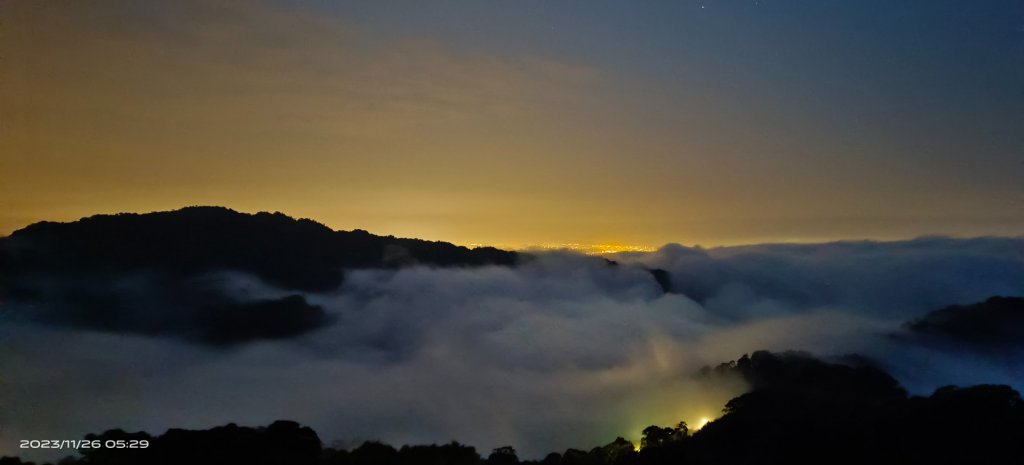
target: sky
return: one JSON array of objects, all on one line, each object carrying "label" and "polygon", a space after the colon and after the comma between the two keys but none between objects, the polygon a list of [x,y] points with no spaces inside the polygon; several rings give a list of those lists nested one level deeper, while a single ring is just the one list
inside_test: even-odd
[{"label": "sky", "polygon": [[670,242],[717,245],[765,242],[1024,234],[1024,4],[1018,1],[795,1],[559,2],[217,2],[47,1],[0,1],[0,235],[40,220],[71,220],[97,213],[166,210],[191,205],[223,205],[243,211],[276,211],[315,219],[335,228],[506,247],[570,243],[657,246]]}]

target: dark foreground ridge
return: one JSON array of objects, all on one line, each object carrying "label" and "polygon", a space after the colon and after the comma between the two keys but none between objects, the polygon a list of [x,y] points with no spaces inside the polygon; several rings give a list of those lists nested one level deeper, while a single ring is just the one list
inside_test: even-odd
[{"label": "dark foreground ridge", "polygon": [[[754,390],[728,402],[721,417],[692,432],[685,423],[645,428],[638,452],[634,444],[620,437],[605,445],[586,450],[571,449],[548,455],[539,461],[520,461],[513,447],[496,448],[484,458],[475,448],[457,443],[394,447],[377,442],[367,442],[352,450],[325,448],[314,430],[289,421],[278,421],[267,427],[254,428],[231,425],[198,431],[172,429],[159,436],[113,430],[86,438],[115,444],[148,441],[147,449],[82,449],[80,457],[65,458],[58,464],[125,465],[141,464],[158,465],[508,465],[525,464],[548,465],[869,464],[1016,464],[1024,450],[1024,405],[1018,392],[1007,386],[942,387],[927,397],[910,397],[888,374],[866,365],[843,365],[826,363],[801,354],[757,352],[739,360],[704,370],[703,376],[740,375],[750,382]],[[0,465],[16,465],[26,463],[16,458],[3,458]]]}]

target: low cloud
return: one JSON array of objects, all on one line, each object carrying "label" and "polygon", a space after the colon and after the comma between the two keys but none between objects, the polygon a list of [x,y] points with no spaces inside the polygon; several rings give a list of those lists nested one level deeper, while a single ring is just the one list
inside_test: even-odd
[{"label": "low cloud", "polygon": [[669,270],[675,289],[700,302],[710,310],[740,318],[835,307],[881,318],[901,319],[916,316],[948,305],[978,302],[994,295],[1020,295],[1024,290],[1024,238],[1006,238],[955,239],[940,237],[926,237],[914,240],[889,242],[859,241],[813,244],[769,244],[705,249],[674,244],[666,246],[654,253],[623,255],[621,260]]}]

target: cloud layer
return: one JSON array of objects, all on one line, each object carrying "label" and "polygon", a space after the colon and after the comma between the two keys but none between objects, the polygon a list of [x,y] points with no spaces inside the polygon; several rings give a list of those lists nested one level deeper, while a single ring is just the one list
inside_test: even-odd
[{"label": "cloud layer", "polygon": [[[542,254],[518,267],[424,268],[348,271],[344,284],[335,291],[301,294],[309,304],[323,309],[334,323],[293,338],[223,347],[206,347],[172,339],[48,327],[10,321],[3,327],[0,454],[11,454],[15,438],[72,437],[113,427],[161,432],[168,427],[207,427],[222,423],[264,424],[282,417],[314,426],[326,441],[380,439],[395,443],[460,440],[483,449],[512,444],[527,458],[553,450],[587,446],[622,435],[636,439],[643,426],[716,416],[726,401],[747,389],[740,380],[694,378],[696,370],[758,349],[805,350],[827,357],[857,352],[879,363],[915,392],[950,383],[1000,382],[1021,386],[1022,364],[1003,358],[981,358],[972,353],[936,350],[891,337],[906,320],[945,305],[978,301],[992,295],[1024,295],[1023,240],[991,238],[970,240],[930,239],[891,243],[842,243],[811,245],[770,245],[702,250],[672,245],[653,253],[619,257],[622,266],[610,266],[603,260],[563,253]],[[292,294],[245,275],[222,273],[211,277],[227,296],[246,294],[249,298],[282,299]],[[663,293],[651,274],[636,264],[669,269],[677,293]]]}]

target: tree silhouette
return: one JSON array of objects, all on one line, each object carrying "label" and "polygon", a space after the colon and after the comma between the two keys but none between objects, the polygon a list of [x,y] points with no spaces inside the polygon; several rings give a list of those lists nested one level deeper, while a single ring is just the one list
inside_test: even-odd
[{"label": "tree silhouette", "polygon": [[689,432],[688,427],[685,421],[680,421],[676,427],[661,427],[653,425],[646,428],[642,431],[641,448],[660,447],[676,442],[684,440],[688,436]]},{"label": "tree silhouette", "polygon": [[[474,448],[456,443],[441,445],[407,445],[398,449],[379,442],[366,442],[351,451],[323,448],[315,431],[291,421],[278,421],[266,427],[241,427],[233,424],[204,430],[172,429],[159,436],[114,430],[86,438],[104,441],[149,440],[149,449],[82,449],[80,457],[61,460],[60,465],[208,465],[516,465],[522,463],[549,465],[618,465],[879,464],[886,465],[1001,464],[1017,463],[1024,453],[1024,399],[1010,386],[988,385],[940,388],[928,397],[909,396],[881,370],[820,362],[805,355],[759,352],[707,371],[736,371],[751,380],[756,389],[729,401],[722,416],[691,435],[684,421],[673,427],[645,427],[639,452],[623,437],[587,452],[577,449],[548,454],[539,462],[520,462],[513,446],[495,448],[484,461]],[[0,465],[27,465],[17,457],[0,458]]]},{"label": "tree silhouette", "polygon": [[510,446],[505,446],[494,449],[488,457],[487,460],[488,465],[514,465],[520,463],[516,452],[514,448]]}]

